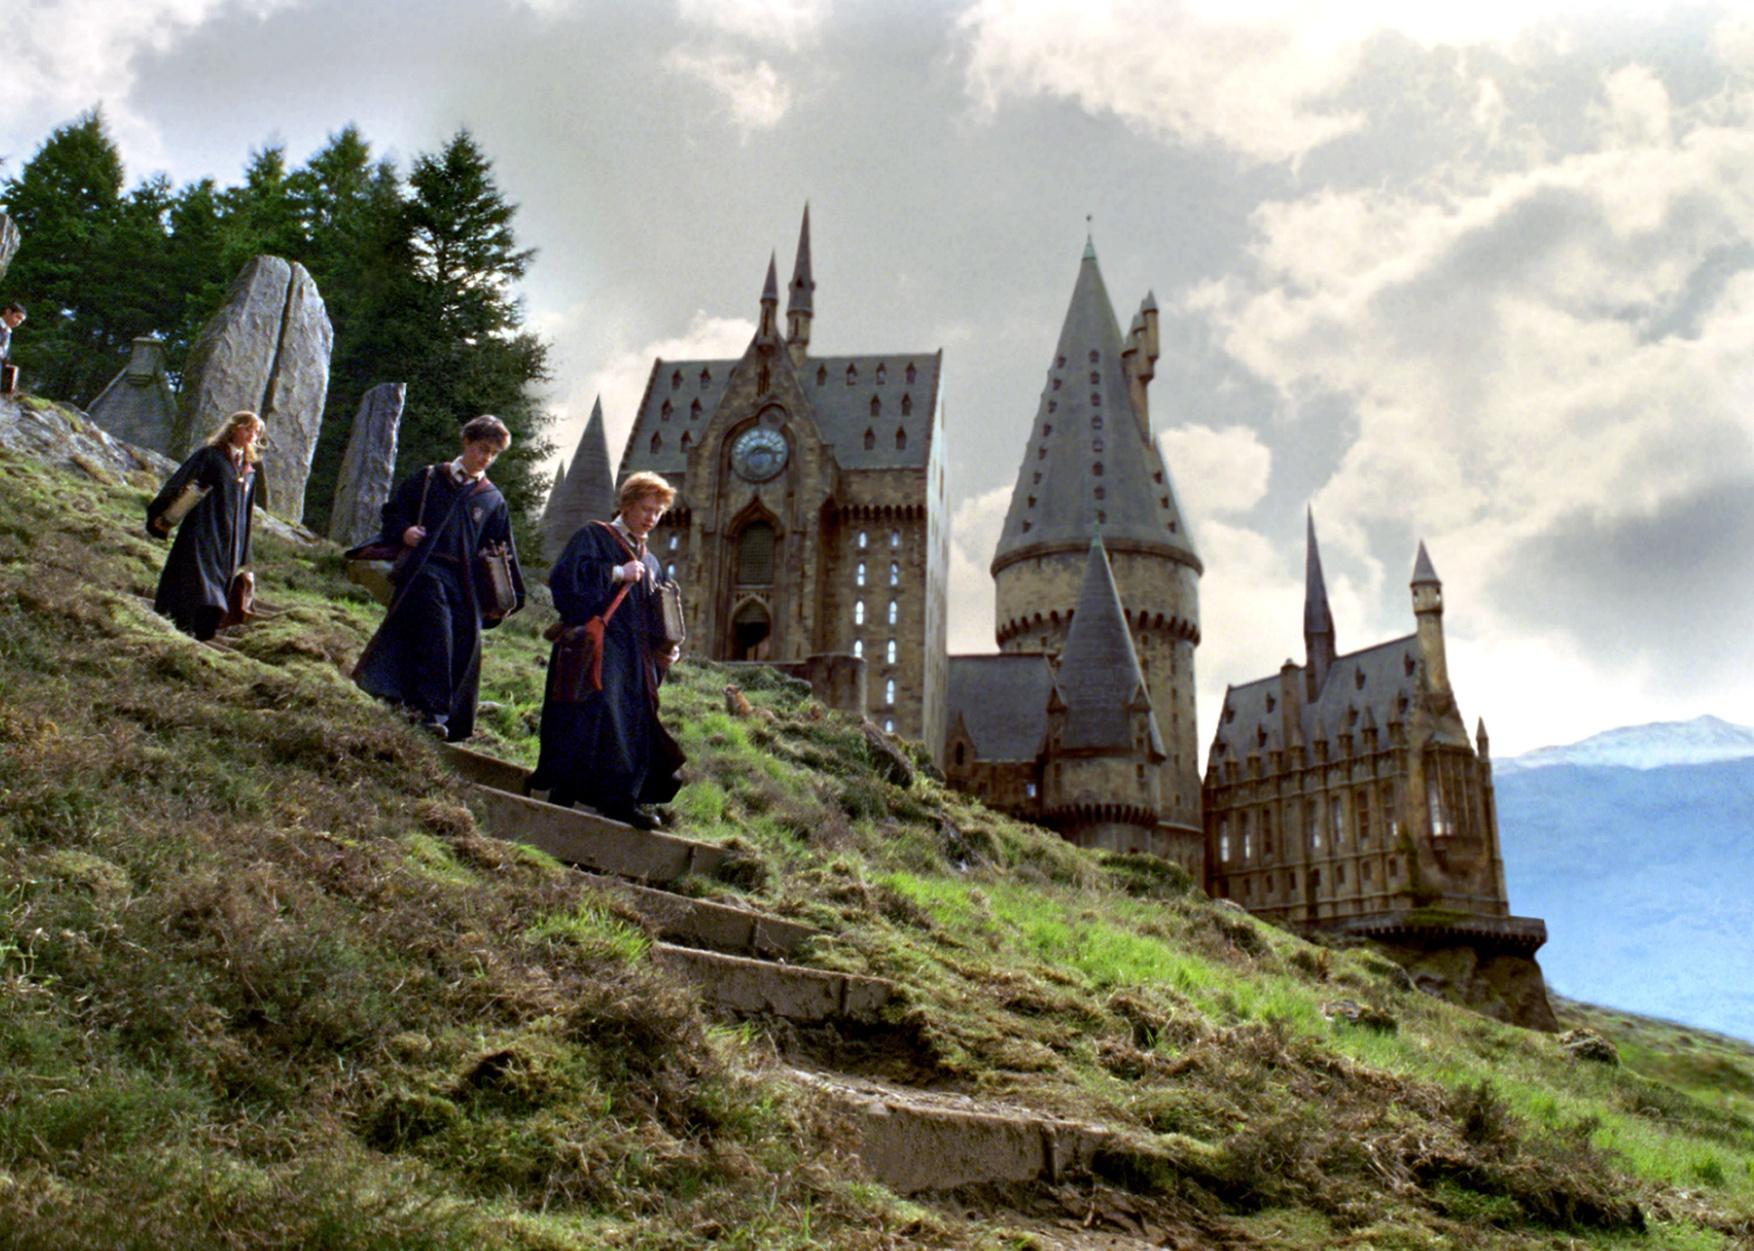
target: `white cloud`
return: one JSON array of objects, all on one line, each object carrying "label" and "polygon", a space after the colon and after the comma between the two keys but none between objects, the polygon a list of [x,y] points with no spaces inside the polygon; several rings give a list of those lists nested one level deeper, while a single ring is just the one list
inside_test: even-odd
[{"label": "white cloud", "polygon": [[[655,359],[669,360],[739,358],[755,333],[755,324],[748,319],[715,317],[698,310],[683,333],[635,347],[611,351],[605,364],[595,370],[563,374],[558,380],[550,407],[557,419],[549,434],[560,456],[570,461],[597,398],[602,400],[612,466],[619,462]],[[583,305],[566,310],[534,315],[530,320],[531,329],[549,340],[564,341],[587,313]]]},{"label": "white cloud", "polygon": [[1172,427],[1157,436],[1165,464],[1172,467],[1179,501],[1187,517],[1199,524],[1203,535],[1205,518],[1233,515],[1249,511],[1265,497],[1271,468],[1271,452],[1253,430],[1239,426],[1217,429],[1196,423]]},{"label": "white cloud", "polygon": [[[144,54],[164,53],[202,25],[232,13],[264,17],[298,0],[130,0],[124,5],[108,0],[25,0],[9,5],[4,21],[6,97],[0,134],[36,133],[102,103],[112,134],[138,164],[156,164],[160,148],[156,128],[132,110],[128,100],[136,78],[136,61]],[[15,168],[30,154],[12,151]]]},{"label": "white cloud", "polygon": [[1001,533],[1013,488],[1005,485],[964,500],[952,511],[950,534],[948,648],[953,655],[996,652],[995,631],[996,623],[995,584],[988,569]]},{"label": "white cloud", "polygon": [[738,36],[752,42],[770,44],[794,51],[815,41],[829,13],[829,0],[680,0],[679,13],[684,22]]},{"label": "white cloud", "polygon": [[673,72],[701,83],[717,95],[729,111],[729,118],[735,127],[744,133],[773,128],[786,116],[793,99],[791,88],[768,61],[753,58],[743,53],[717,48],[677,47],[666,55],[664,65]]}]

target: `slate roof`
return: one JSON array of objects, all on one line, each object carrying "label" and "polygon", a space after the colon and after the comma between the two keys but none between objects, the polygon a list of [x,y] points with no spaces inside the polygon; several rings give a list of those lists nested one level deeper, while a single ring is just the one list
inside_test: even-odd
[{"label": "slate roof", "polygon": [[[942,370],[941,352],[808,357],[797,373],[814,421],[843,470],[925,468],[930,452]],[[622,475],[644,469],[670,476],[685,473],[687,456],[681,437],[688,431],[697,440],[723,397],[735,360],[659,361],[654,366],[621,463]],[[896,431],[905,433],[905,448],[896,447]],[[652,451],[652,435],[660,436],[660,448]],[[872,433],[872,448],[865,447],[866,430]],[[907,382],[909,366],[914,369],[914,382]],[[876,400],[880,412],[872,416],[872,401]],[[904,397],[909,413],[902,416]]]},{"label": "slate roof", "polygon": [[1092,247],[1087,244],[995,555],[995,564],[1010,553],[1043,543],[1085,543],[1099,531],[1111,543],[1119,538],[1179,552],[1198,564],[1161,452],[1142,427],[1132,402],[1122,355],[1125,345]]},{"label": "slate roof", "polygon": [[1035,653],[1000,654],[951,656],[949,660],[948,707],[952,723],[959,714],[975,746],[977,758],[988,761],[1033,761],[1040,752],[1045,726],[1045,712],[1053,680],[1047,656]]},{"label": "slate roof", "polygon": [[[1102,749],[1133,750],[1133,714],[1140,706],[1149,709],[1149,697],[1104,546],[1100,538],[1091,540],[1084,577],[1054,679],[1060,699],[1066,704],[1066,720],[1060,737],[1065,749]],[[1154,715],[1147,712],[1151,747],[1161,755],[1162,743]]]}]

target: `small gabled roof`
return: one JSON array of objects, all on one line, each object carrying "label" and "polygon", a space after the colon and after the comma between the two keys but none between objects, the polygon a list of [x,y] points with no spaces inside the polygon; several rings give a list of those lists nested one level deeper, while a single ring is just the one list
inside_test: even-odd
[{"label": "small gabled roof", "polygon": [[1048,657],[1036,652],[949,656],[948,709],[952,722],[959,716],[974,745],[977,758],[984,761],[1035,761],[1041,749],[1045,725],[1045,712],[1052,687],[1052,675]]},{"label": "small gabled roof", "polygon": [[1012,553],[1041,544],[1086,544],[1098,531],[1110,542],[1123,541],[1165,549],[1198,566],[1198,560],[1156,442],[1142,432],[1123,361],[1124,342],[1092,245],[1087,243],[995,555],[995,565]]},{"label": "small gabled roof", "polygon": [[[1149,710],[1149,697],[1103,542],[1099,537],[1090,543],[1085,573],[1055,677],[1055,688],[1066,707],[1066,722],[1060,738],[1063,748],[1133,750],[1133,710],[1142,705]],[[1161,755],[1162,743],[1154,715],[1148,712],[1151,748]]]}]

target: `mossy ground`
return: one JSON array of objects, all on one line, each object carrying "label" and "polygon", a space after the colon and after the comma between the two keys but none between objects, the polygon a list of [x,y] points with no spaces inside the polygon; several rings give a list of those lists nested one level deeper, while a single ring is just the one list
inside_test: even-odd
[{"label": "mossy ground", "polygon": [[[1126,1129],[1162,1163],[1116,1164],[1080,1195],[1130,1194],[1150,1221],[1201,1246],[1729,1248],[1754,1233],[1754,1124],[1748,1055],[1725,1043],[1691,1056],[1604,1016],[1628,1061],[1619,1068],[1570,1061],[1553,1041],[1418,995],[1383,957],[1318,949],[1201,897],[1178,872],[1146,858],[1091,856],[921,778],[906,792],[878,778],[857,728],[774,674],[744,681],[774,722],[728,717],[717,666],[680,666],[664,706],[693,763],[674,808],[683,833],[734,847],[731,871],[687,888],[745,900],[816,925],[812,963],[897,979],[907,1006],[877,1040],[713,1024],[690,993],[651,968],[639,921],[544,857],[485,837],[432,745],[351,688],[344,672],[380,616],[328,549],[261,544],[261,596],[285,611],[214,650],[176,635],[148,606],[164,550],[138,531],[149,483],[109,484],[0,452],[0,1247],[991,1247],[1052,1245],[1023,1197],[969,1192],[952,1203],[907,1202],[849,1176],[843,1132],[827,1109],[783,1079],[780,1050]],[[490,636],[479,747],[529,762],[545,652],[535,611]],[[1373,1009],[1371,1026],[1330,1023],[1322,1007],[1343,998]]]}]

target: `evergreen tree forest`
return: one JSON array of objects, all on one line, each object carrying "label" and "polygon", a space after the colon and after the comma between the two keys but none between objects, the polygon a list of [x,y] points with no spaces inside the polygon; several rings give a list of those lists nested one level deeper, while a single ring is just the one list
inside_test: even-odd
[{"label": "evergreen tree forest", "polygon": [[398,450],[398,478],[420,465],[456,455],[458,427],[476,414],[494,412],[512,429],[515,444],[492,471],[527,534],[547,486],[532,471],[551,449],[542,434],[548,419],[533,391],[548,378],[547,345],[527,329],[512,286],[526,271],[534,252],[519,246],[513,227],[517,209],[496,186],[491,161],[468,131],[462,129],[436,152],[417,154],[405,172],[374,154],[367,139],[350,124],[295,169],[277,143],[253,151],[240,183],[223,187],[210,178],[179,187],[157,174],[127,189],[123,162],[98,109],[57,128],[31,158],[0,182],[0,207],[15,220],[24,238],[0,294],[27,307],[31,321],[14,342],[14,356],[37,393],[87,405],[127,361],[135,336],[159,334],[174,378],[205,321],[219,308],[234,277],[251,257],[264,252],[302,263],[316,280],[335,330],[325,422],[307,490],[306,523],[324,529],[351,423],[363,393],[382,381],[409,384]]}]

